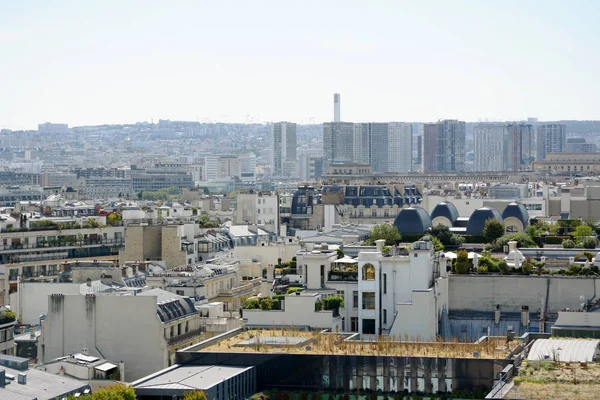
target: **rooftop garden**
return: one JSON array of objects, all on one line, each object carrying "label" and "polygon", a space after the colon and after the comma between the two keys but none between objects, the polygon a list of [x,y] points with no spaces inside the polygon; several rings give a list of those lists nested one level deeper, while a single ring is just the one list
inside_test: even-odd
[{"label": "rooftop garden", "polygon": [[[428,342],[420,340],[410,341],[408,337],[403,338],[387,336],[378,337],[376,342],[371,341],[347,340],[353,334],[343,333],[345,334],[302,331],[290,328],[289,329],[249,330],[232,337],[219,341],[208,347],[202,349],[203,352],[227,352],[270,353],[320,354],[343,355],[373,355],[435,357],[446,358],[472,358],[477,357],[484,358],[503,359],[517,346],[517,342],[506,342],[506,339],[493,339],[476,344],[457,340]],[[307,347],[294,345],[273,347],[265,344],[268,337],[287,338],[304,338],[311,339],[311,344]],[[242,342],[255,338],[256,344],[248,346],[237,346]]]},{"label": "rooftop garden", "polygon": [[8,323],[13,322],[16,320],[16,314],[14,311],[7,309],[2,309],[0,312],[0,324],[4,324]]},{"label": "rooftop garden", "polygon": [[514,379],[515,385],[507,397],[514,398],[541,399],[596,399],[600,390],[600,365],[596,363],[568,363],[546,360],[542,361],[525,361],[519,371],[519,376]]}]

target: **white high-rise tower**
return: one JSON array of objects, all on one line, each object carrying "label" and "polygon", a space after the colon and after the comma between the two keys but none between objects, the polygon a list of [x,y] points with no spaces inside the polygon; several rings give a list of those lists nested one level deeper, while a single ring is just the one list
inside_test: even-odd
[{"label": "white high-rise tower", "polygon": [[339,93],[335,93],[334,96],[334,122],[340,122],[341,120],[340,107],[340,95]]}]

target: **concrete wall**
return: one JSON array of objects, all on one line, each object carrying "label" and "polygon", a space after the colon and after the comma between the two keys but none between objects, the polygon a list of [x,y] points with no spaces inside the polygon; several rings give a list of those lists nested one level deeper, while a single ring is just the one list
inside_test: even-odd
[{"label": "concrete wall", "polygon": [[80,288],[81,284],[77,283],[30,283],[26,282],[21,284],[19,291],[12,294],[10,296],[12,309],[16,312],[21,323],[26,325],[39,324],[39,318],[41,314],[47,314],[48,310],[48,296],[51,294],[80,294]]},{"label": "concrete wall", "polygon": [[66,295],[64,296],[48,296],[47,302],[48,312],[47,317],[43,324],[42,335],[39,341],[38,357],[43,362],[74,353],[81,352],[82,348],[89,348],[90,355],[117,361],[124,361],[127,366],[124,378],[128,381],[135,380],[166,367],[168,363],[166,347],[162,325],[159,321],[156,312],[156,296],[98,296]]},{"label": "concrete wall", "polygon": [[546,296],[547,288],[549,293],[548,304],[548,312],[554,312],[567,308],[575,309],[580,307],[580,295],[590,300],[596,293],[600,293],[600,279],[580,277],[514,276],[471,275],[462,276],[453,275],[449,279],[449,310],[459,310],[494,311],[496,304],[500,304],[503,311],[519,312],[522,305],[528,305],[531,311],[535,312],[541,308]]},{"label": "concrete wall", "polygon": [[282,245],[246,246],[234,247],[233,254],[234,258],[243,259],[255,259],[261,263],[263,268],[270,264],[277,264],[278,258],[281,258],[283,262],[290,261],[296,254],[296,252],[300,250],[300,244],[291,244]]},{"label": "concrete wall", "polygon": [[243,309],[243,318],[247,319],[246,326],[261,326],[268,327],[289,326],[317,328],[327,328],[342,331],[341,318],[333,318],[333,311],[326,310],[315,312],[314,309],[317,296],[311,295],[289,295],[285,297],[285,311],[273,310],[268,311]]}]

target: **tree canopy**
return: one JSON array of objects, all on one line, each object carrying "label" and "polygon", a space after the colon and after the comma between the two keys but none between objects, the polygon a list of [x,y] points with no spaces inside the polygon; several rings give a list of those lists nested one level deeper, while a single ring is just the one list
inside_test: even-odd
[{"label": "tree canopy", "polygon": [[390,246],[396,245],[398,243],[402,240],[402,237],[398,230],[395,226],[391,225],[376,225],[372,230],[365,242],[366,245],[375,245],[375,241],[381,239],[386,240],[385,245]]},{"label": "tree canopy", "polygon": [[483,232],[483,237],[486,242],[491,243],[495,242],[496,240],[504,235],[505,231],[504,225],[499,221],[495,219],[491,218],[486,220]]}]

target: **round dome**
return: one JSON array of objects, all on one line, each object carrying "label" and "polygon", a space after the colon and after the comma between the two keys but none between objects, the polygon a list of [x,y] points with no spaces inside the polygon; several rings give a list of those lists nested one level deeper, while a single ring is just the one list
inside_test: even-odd
[{"label": "round dome", "polygon": [[523,204],[514,202],[507,205],[504,209],[502,215],[503,220],[510,218],[515,218],[520,221],[525,228],[527,226],[529,219],[529,215],[527,210]]},{"label": "round dome", "polygon": [[476,236],[482,236],[485,225],[485,222],[489,219],[495,219],[503,223],[503,218],[499,212],[496,208],[488,207],[482,207],[474,211],[469,218],[467,225],[467,229],[466,234]]},{"label": "round dome", "polygon": [[394,225],[402,235],[419,235],[423,234],[432,226],[430,217],[426,211],[422,208],[418,207],[414,207],[401,209],[394,221]]},{"label": "round dome", "polygon": [[442,217],[448,219],[452,225],[458,219],[459,213],[456,207],[453,203],[449,202],[441,202],[435,206],[430,216],[432,221],[437,218]]}]

